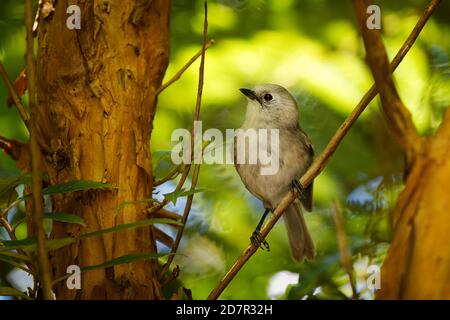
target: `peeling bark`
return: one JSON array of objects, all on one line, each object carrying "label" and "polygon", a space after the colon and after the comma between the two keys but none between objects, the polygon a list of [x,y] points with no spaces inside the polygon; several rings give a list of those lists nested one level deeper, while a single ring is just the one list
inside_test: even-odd
[{"label": "peeling bark", "polygon": [[449,218],[450,198],[447,193],[450,188],[450,110],[449,110],[440,129],[435,136],[429,138],[420,155],[418,155],[406,182],[405,188],[401,193],[394,212],[394,234],[391,245],[381,271],[381,289],[377,296],[378,299],[450,299],[450,227]]},{"label": "peeling bark", "polygon": [[[39,113],[37,117],[37,126],[51,184],[79,179],[109,182],[118,188],[111,191],[94,191],[55,196],[53,202],[53,211],[74,213],[83,217],[88,226],[83,232],[105,228],[146,218],[143,205],[129,206],[117,211],[117,206],[124,201],[137,200],[151,197],[153,179],[149,141],[156,104],[155,92],[159,88],[168,63],[169,41],[169,0],[122,1],[118,0],[92,0],[78,1],[81,11],[81,30],[69,30],[66,26],[68,0],[61,0],[56,3],[54,13],[46,18],[41,17],[38,31],[39,43],[37,63]],[[151,299],[160,298],[160,286],[157,280],[155,262],[148,261],[121,265],[111,268],[90,271],[82,274],[82,290],[68,290],[63,282],[55,287],[57,299]],[[74,264],[81,266],[94,265],[132,252],[156,252],[154,235],[151,229],[141,228],[84,240],[53,253],[52,262],[55,276],[65,275],[67,266]],[[55,222],[53,237],[75,236],[81,232],[80,227]]]}]

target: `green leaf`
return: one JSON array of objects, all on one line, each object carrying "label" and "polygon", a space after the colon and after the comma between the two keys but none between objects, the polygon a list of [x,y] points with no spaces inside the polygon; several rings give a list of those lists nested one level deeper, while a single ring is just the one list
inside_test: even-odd
[{"label": "green leaf", "polygon": [[181,223],[170,219],[162,218],[150,218],[152,219],[148,219],[132,223],[118,225],[114,227],[99,230],[87,233],[81,234],[79,237],[80,239],[97,236],[107,233],[116,232],[126,229],[136,228],[138,227],[142,227],[155,224],[165,224],[182,225]]},{"label": "green leaf", "polygon": [[22,174],[22,175],[4,178],[0,180],[0,207],[5,208],[13,201],[18,197],[17,193],[15,189],[18,185],[25,184],[29,184],[31,180],[30,174]]},{"label": "green leaf", "polygon": [[46,246],[47,250],[56,250],[60,248],[64,247],[75,242],[76,239],[71,237],[65,237],[63,238],[47,240],[46,242]]},{"label": "green leaf", "polygon": [[1,240],[0,243],[1,244],[3,248],[0,249],[3,249],[10,250],[14,249],[25,248],[30,247],[36,244],[36,238],[32,237],[28,238],[27,238],[20,240]]},{"label": "green leaf", "polygon": [[0,286],[0,296],[14,296],[23,298],[29,300],[31,300],[31,298],[29,297],[24,293],[12,287]]},{"label": "green leaf", "polygon": [[6,208],[18,198],[18,194],[16,190],[15,189],[11,189],[9,193],[6,193],[1,196],[0,197],[0,208]]},{"label": "green leaf", "polygon": [[[50,219],[55,221],[71,223],[78,224],[84,226],[86,226],[86,224],[82,218],[76,215],[67,213],[61,213],[55,212],[57,213],[45,213],[44,216],[46,219]],[[13,224],[12,226],[13,228],[17,228],[21,223],[25,222],[26,218],[25,216],[24,218],[20,219]]]},{"label": "green leaf", "polygon": [[165,198],[171,202],[175,205],[176,205],[177,200],[179,197],[183,197],[191,195],[197,193],[202,192],[205,190],[203,188],[199,188],[192,190],[186,190],[183,188],[179,190],[176,190],[170,193],[164,194]]},{"label": "green leaf", "polygon": [[[163,224],[182,225],[181,223],[170,219],[162,218],[153,218],[131,223],[123,224],[113,227],[99,230],[87,233],[82,234],[77,238],[82,239],[97,236],[107,233],[116,232],[126,229],[130,229],[140,227],[156,224]],[[17,249],[20,248],[26,251],[31,252],[36,250],[36,240],[37,239],[34,237],[18,240],[6,240],[0,241],[0,252],[7,250]],[[46,244],[47,250],[55,250],[68,245],[76,241],[78,239],[71,237],[65,237],[63,238],[46,240]]]},{"label": "green leaf", "polygon": [[[36,251],[37,241],[35,237],[30,237],[32,238],[28,238],[20,240],[4,240],[0,242],[2,246],[0,248],[0,252],[7,250],[17,249],[21,248],[25,251],[30,252]],[[63,238],[46,240],[46,246],[47,250],[55,250],[68,245],[74,242],[76,238],[68,237]]]},{"label": "green leaf", "polygon": [[2,261],[11,265],[15,267],[23,270],[29,273],[31,273],[21,260],[13,258],[14,257],[9,256],[6,254],[4,254],[8,252],[0,252],[0,261]]},{"label": "green leaf", "polygon": [[31,181],[31,176],[28,172],[28,174],[24,174],[17,176],[9,177],[0,179],[0,197],[1,197],[5,194],[9,193],[11,190],[15,189],[18,185],[23,184],[29,184]]},{"label": "green leaf", "polygon": [[5,256],[10,257],[17,260],[26,261],[30,261],[30,258],[28,256],[13,252],[7,251],[2,251],[4,252],[0,252],[0,256]]},{"label": "green leaf", "polygon": [[126,206],[131,205],[139,204],[152,203],[159,203],[159,201],[155,199],[151,198],[149,199],[145,199],[130,201],[125,201],[118,205],[116,210],[118,211]]},{"label": "green leaf", "polygon": [[82,226],[86,226],[86,224],[82,218],[77,215],[73,214],[66,213],[60,212],[55,212],[53,213],[45,213],[44,216],[46,219],[50,219],[55,221],[71,223],[76,224],[78,224]]},{"label": "green leaf", "polygon": [[96,269],[105,268],[111,267],[116,265],[125,264],[132,262],[145,260],[156,259],[157,259],[164,256],[170,255],[170,253],[132,253],[134,254],[130,254],[126,255],[110,260],[100,264],[90,266],[80,267],[81,271],[87,271]]},{"label": "green leaf", "polygon": [[[74,180],[76,181],[71,181],[47,187],[42,190],[43,195],[47,195],[62,194],[66,193],[86,190],[95,189],[110,189],[117,188],[108,183],[105,183],[93,181],[85,180]],[[31,197],[31,193],[20,197],[20,202]]]},{"label": "green leaf", "polygon": [[108,189],[115,188],[111,184],[107,183],[93,181],[83,180],[78,180],[74,181],[71,181],[64,183],[59,184],[50,186],[43,189],[42,191],[44,195],[62,194],[64,193],[80,191],[92,189]]}]

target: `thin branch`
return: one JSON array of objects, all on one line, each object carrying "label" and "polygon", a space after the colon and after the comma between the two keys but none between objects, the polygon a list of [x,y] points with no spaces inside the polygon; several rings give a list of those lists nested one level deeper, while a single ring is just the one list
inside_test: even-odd
[{"label": "thin branch", "polygon": [[44,214],[41,176],[39,172],[41,165],[41,152],[38,145],[36,123],[35,124],[37,110],[36,99],[36,73],[35,62],[33,56],[33,27],[32,0],[25,0],[25,20],[27,40],[26,60],[28,81],[29,104],[31,115],[29,123],[30,137],[30,148],[32,176],[32,196],[33,218],[35,226],[37,239],[38,267],[39,280],[44,300],[52,300],[50,263],[46,246],[46,236],[44,228]]},{"label": "thin branch", "polygon": [[161,179],[154,182],[153,187],[159,186],[160,185],[170,180],[172,180],[176,178],[180,172],[180,165],[177,165],[168,173],[166,177],[162,178]]},{"label": "thin branch", "polygon": [[29,124],[29,120],[30,118],[27,112],[22,104],[10,79],[9,78],[7,73],[2,63],[0,61],[0,73],[2,77],[6,87],[11,96],[16,107],[26,127],[28,128]]},{"label": "thin branch", "polygon": [[[377,92],[374,84],[343,123],[331,139],[326,147],[313,163],[299,181],[305,188],[309,186],[316,176],[322,172],[327,162],[334,153],[340,143],[359,116],[375,96]],[[208,300],[213,300],[217,299],[239,271],[257,250],[259,247],[250,244],[241,254],[233,265],[208,296]],[[399,64],[406,55],[435,9],[430,10],[430,5],[417,23],[414,29],[399,51],[391,64],[391,71],[394,71]],[[279,204],[267,223],[261,231],[262,239],[264,239],[289,205],[297,198],[297,192],[293,193],[291,192],[286,195]]]},{"label": "thin branch", "polygon": [[182,218],[183,217],[173,212],[163,208],[161,208],[153,214],[153,217],[158,218],[162,218],[171,219],[176,221],[180,221]]},{"label": "thin branch", "polygon": [[155,235],[156,240],[162,243],[168,247],[172,247],[173,243],[173,239],[167,234],[161,230],[155,227],[154,229],[153,227],[153,231]]},{"label": "thin branch", "polygon": [[0,225],[2,225],[4,227],[8,234],[11,240],[17,240],[16,236],[15,235],[14,231],[12,227],[8,222],[5,217],[1,216],[0,217]]},{"label": "thin branch", "polygon": [[21,198],[17,198],[16,200],[11,203],[4,209],[3,210],[0,214],[0,217],[6,217],[6,216],[8,213],[10,209],[11,209],[20,203],[22,200]]},{"label": "thin branch", "polygon": [[164,90],[178,80],[189,67],[203,54],[204,50],[206,50],[212,46],[215,42],[213,39],[211,39],[189,60],[172,78],[158,88],[156,92],[156,95],[158,95]]},{"label": "thin branch", "polygon": [[[207,44],[208,18],[208,1],[204,0],[204,18],[203,31],[202,48],[199,75],[198,87],[195,111],[193,123],[193,127],[191,133],[191,164],[194,158],[194,146],[195,140],[194,136],[195,132],[194,127],[194,123],[199,120],[200,114],[201,104],[203,89],[204,77],[205,55]],[[192,193],[187,198],[186,204],[184,209],[181,228],[178,232],[174,243],[172,247],[171,253],[176,253],[178,249],[184,230],[192,205],[194,194]],[[192,191],[194,190],[197,184],[200,170],[200,164],[195,164],[194,167],[190,189]],[[169,268],[174,258],[174,254],[169,256],[169,257],[160,274],[160,279],[162,278]],[[181,180],[186,178],[189,172],[190,164],[187,164]],[[179,182],[178,186],[180,186]]]},{"label": "thin branch", "polygon": [[358,295],[355,280],[354,272],[350,255],[347,238],[344,226],[342,214],[339,206],[336,200],[333,205],[334,206],[333,215],[334,222],[335,222],[337,238],[340,256],[341,263],[346,272],[348,276],[352,291],[352,297],[354,300],[358,299]]}]

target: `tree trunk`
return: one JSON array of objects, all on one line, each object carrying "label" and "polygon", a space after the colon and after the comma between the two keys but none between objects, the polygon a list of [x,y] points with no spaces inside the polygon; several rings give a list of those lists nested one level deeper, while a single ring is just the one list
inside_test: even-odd
[{"label": "tree trunk", "polygon": [[[152,191],[152,168],[149,141],[156,104],[155,92],[160,85],[168,63],[170,0],[111,0],[107,1],[95,0],[78,1],[81,11],[81,30],[70,30],[66,27],[68,0],[58,0],[53,13],[48,17],[41,17],[38,31],[39,45],[37,62],[39,114],[36,119],[50,183],[54,184],[74,180],[91,180],[111,183],[117,189],[73,193],[53,197],[53,211],[79,214],[88,225],[84,228],[68,224],[54,223],[53,236],[58,238],[141,220],[147,218],[143,205],[128,206],[117,211],[117,207],[121,202],[150,198]],[[82,290],[67,290],[64,280],[55,287],[56,297],[62,299],[156,299],[161,297],[160,286],[156,274],[158,264],[154,261],[145,261],[90,271],[82,274]],[[96,265],[117,257],[135,252],[156,252],[155,240],[151,228],[139,228],[87,239],[53,253],[52,258],[54,277],[65,276],[67,266],[74,264],[81,266]]]},{"label": "tree trunk", "polygon": [[394,214],[394,234],[391,245],[381,271],[381,289],[376,298],[383,299],[450,299],[450,217],[449,213],[450,203],[449,191],[450,187],[450,111],[448,111],[438,132],[425,143],[422,152],[417,157],[408,176],[405,188],[399,198]]}]

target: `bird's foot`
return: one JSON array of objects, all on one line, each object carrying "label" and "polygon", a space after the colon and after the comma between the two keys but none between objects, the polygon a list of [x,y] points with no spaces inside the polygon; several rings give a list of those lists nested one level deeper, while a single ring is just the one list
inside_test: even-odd
[{"label": "bird's foot", "polygon": [[291,185],[292,191],[297,190],[299,196],[298,196],[300,200],[304,200],[306,198],[305,191],[306,193],[305,189],[301,183],[296,179],[294,179],[291,183]]},{"label": "bird's foot", "polygon": [[255,230],[250,238],[251,243],[256,246],[264,250],[270,251],[270,247],[267,241],[263,239],[261,234],[259,230]]}]

